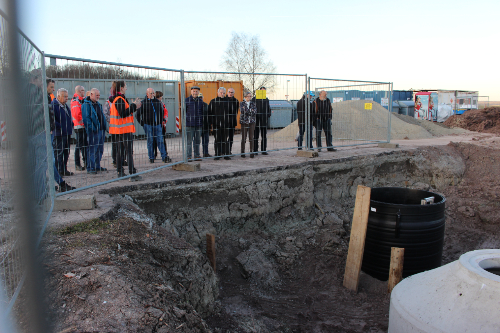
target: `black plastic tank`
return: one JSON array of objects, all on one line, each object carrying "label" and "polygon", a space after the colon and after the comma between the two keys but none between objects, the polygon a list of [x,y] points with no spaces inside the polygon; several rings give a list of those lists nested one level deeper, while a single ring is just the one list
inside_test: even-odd
[{"label": "black plastic tank", "polygon": [[[403,270],[403,277],[405,277],[441,266],[445,226],[445,197],[435,193],[413,189],[385,187],[381,188],[372,188],[371,193],[370,210],[367,229],[362,267],[364,272],[380,280],[387,280],[389,275],[391,247],[405,248]],[[434,196],[434,203],[428,203],[422,206],[422,200]]]}]

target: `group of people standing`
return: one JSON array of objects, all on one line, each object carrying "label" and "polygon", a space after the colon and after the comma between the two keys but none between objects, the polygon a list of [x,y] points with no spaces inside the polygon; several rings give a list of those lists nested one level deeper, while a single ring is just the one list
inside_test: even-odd
[{"label": "group of people standing", "polygon": [[[226,91],[225,87],[220,87],[217,92],[217,96],[207,104],[204,100],[199,86],[191,86],[191,95],[185,99],[186,115],[187,151],[188,161],[197,161],[204,157],[212,157],[208,151],[210,131],[214,136],[215,161],[223,158],[227,160],[231,159],[233,144],[238,112],[240,110],[240,121],[242,134],[241,149],[241,157],[245,159],[246,136],[249,140],[249,150],[251,159],[259,150],[259,133],[261,137],[261,150],[263,155],[268,155],[267,148],[267,128],[268,120],[271,115],[269,99],[265,98],[258,99],[249,92],[245,93],[245,100],[241,102],[234,96],[235,90],[230,88]],[[200,142],[203,150],[203,156],[200,151]],[[259,89],[265,91],[265,86]]]}]

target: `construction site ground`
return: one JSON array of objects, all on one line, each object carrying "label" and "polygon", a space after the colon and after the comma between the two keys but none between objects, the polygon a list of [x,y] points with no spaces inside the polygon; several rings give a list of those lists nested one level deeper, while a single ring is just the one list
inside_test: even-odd
[{"label": "construction site ground", "polygon": [[[500,247],[500,182],[500,138],[494,134],[467,132],[462,134],[417,140],[397,140],[399,148],[389,149],[371,145],[340,148],[335,152],[322,152],[314,159],[296,156],[296,150],[273,151],[266,156],[260,154],[253,159],[234,156],[231,161],[206,159],[200,162],[201,170],[196,172],[177,171],[167,168],[144,174],[142,181],[132,183],[124,180],[60,197],[64,199],[90,194],[96,195],[97,206],[95,210],[53,212],[43,245],[49,308],[57,332],[343,332],[387,332],[390,296],[387,292],[387,284],[362,273],[358,293],[347,290],[342,285],[348,246],[350,226],[340,213],[328,215],[328,207],[319,207],[325,218],[313,220],[314,228],[282,228],[273,233],[259,230],[243,233],[216,235],[217,267],[215,275],[204,253],[202,242],[183,237],[157,225],[151,212],[140,209],[136,201],[119,194],[150,190],[163,186],[207,182],[219,176],[269,168],[284,168],[312,161],[341,161],[358,156],[376,156],[381,159],[395,151],[419,152],[438,161],[442,153],[463,161],[465,168],[459,182],[437,188],[414,181],[412,187],[438,191],[446,197],[446,227],[443,258],[443,264],[456,260],[463,253],[477,249]],[[26,316],[21,316],[22,327],[30,327]],[[327,216],[342,220],[340,224],[327,221]]]}]

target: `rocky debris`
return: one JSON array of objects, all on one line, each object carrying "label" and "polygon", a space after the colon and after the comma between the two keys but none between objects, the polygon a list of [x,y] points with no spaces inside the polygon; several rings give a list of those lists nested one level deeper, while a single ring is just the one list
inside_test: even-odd
[{"label": "rocky debris", "polygon": [[479,110],[474,110],[466,111],[461,115],[454,115],[447,119],[444,123],[446,126],[453,127],[457,127],[469,130],[478,132],[487,133],[500,134],[500,107],[489,107]]},{"label": "rocky debris", "polygon": [[278,272],[275,269],[273,264],[271,260],[266,257],[263,252],[256,248],[252,248],[239,254],[236,259],[240,264],[242,268],[242,273],[244,278],[250,278],[258,282],[268,286],[276,286],[280,281]]}]

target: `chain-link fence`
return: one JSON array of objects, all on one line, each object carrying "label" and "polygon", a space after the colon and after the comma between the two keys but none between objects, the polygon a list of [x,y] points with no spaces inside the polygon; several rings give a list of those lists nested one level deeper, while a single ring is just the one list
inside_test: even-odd
[{"label": "chain-link fence", "polygon": [[315,96],[311,100],[311,119],[314,129],[313,139],[318,149],[324,147],[323,142],[328,148],[388,142],[390,141],[392,101],[392,83],[362,81],[309,78],[310,92]]},{"label": "chain-link fence", "polygon": [[1,134],[0,167],[0,262],[1,294],[2,324],[8,319],[25,280],[29,281],[28,286],[33,280],[29,272],[33,268],[34,249],[38,247],[52,210],[54,202],[54,174],[52,152],[50,146],[49,116],[46,111],[45,90],[45,72],[43,54],[8,18],[5,13],[0,12],[0,112]]},{"label": "chain-link fence", "polygon": [[124,178],[137,179],[142,173],[183,162],[183,140],[179,128],[182,121],[181,102],[183,92],[180,88],[182,79],[182,71],[97,61],[60,56],[46,55],[47,87],[55,124],[55,128],[52,145],[58,173],[68,186],[59,187],[59,192],[79,190]]}]

